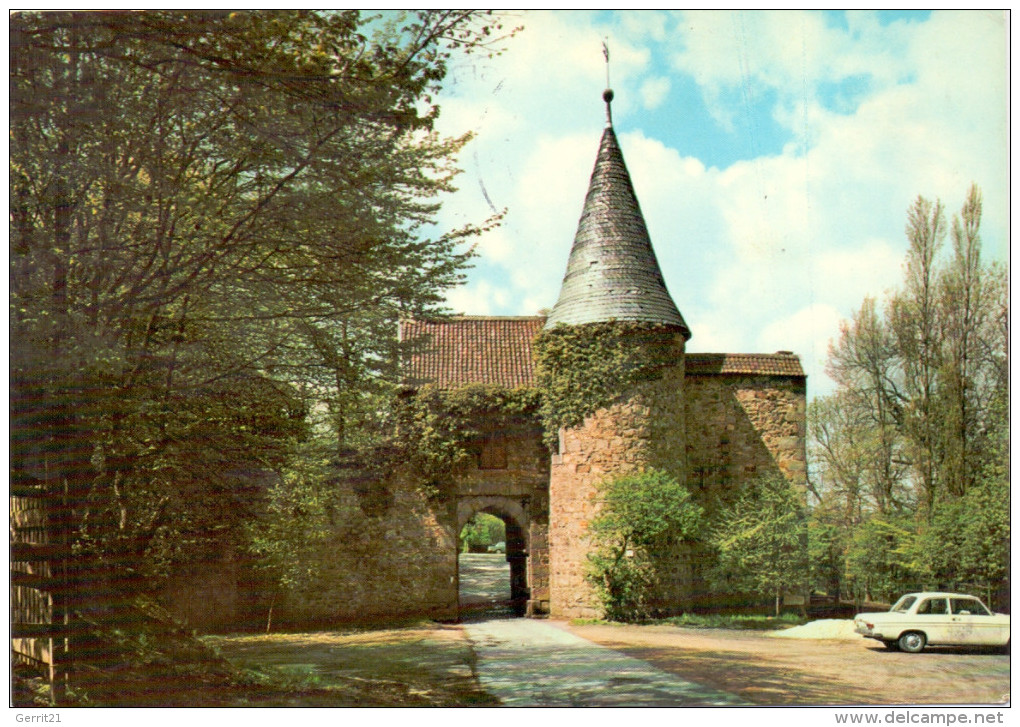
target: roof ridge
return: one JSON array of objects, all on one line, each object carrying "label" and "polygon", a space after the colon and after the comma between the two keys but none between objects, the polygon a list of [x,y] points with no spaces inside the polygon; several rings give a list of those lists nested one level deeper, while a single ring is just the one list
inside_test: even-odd
[{"label": "roof ridge", "polygon": [[458,320],[503,321],[528,321],[545,320],[546,316],[542,315],[522,316],[515,316],[511,315],[505,316],[473,315],[462,314],[462,315],[449,316],[451,320]]},{"label": "roof ridge", "polygon": [[465,314],[457,314],[429,319],[409,317],[400,319],[401,322],[410,323],[434,324],[455,321],[470,321],[474,320],[483,321],[534,321],[543,320],[547,317],[543,315],[522,316],[497,316]]},{"label": "roof ridge", "polygon": [[730,352],[686,352],[686,357],[709,356],[736,357],[762,357],[799,358],[799,355],[790,351],[776,351],[778,352],[766,353]]}]

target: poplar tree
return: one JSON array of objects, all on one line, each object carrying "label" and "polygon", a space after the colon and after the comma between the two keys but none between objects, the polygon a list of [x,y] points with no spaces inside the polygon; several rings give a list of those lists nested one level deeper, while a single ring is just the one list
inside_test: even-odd
[{"label": "poplar tree", "polygon": [[[881,584],[884,595],[902,588],[979,584],[991,588],[1003,577],[1008,556],[981,533],[1009,533],[1005,509],[989,505],[1009,487],[999,469],[1009,457],[999,444],[1008,431],[1008,417],[1003,416],[1008,400],[1008,307],[1006,271],[1002,265],[982,263],[980,229],[982,206],[980,190],[972,185],[959,213],[948,226],[941,202],[917,198],[908,212],[907,236],[909,241],[903,285],[882,306],[867,298],[830,348],[827,370],[837,384],[837,393],[814,402],[810,410],[811,452],[825,523],[831,523],[839,502],[852,500],[855,506],[842,521],[847,577],[858,584]],[[946,236],[952,241],[947,255],[942,252]],[[878,563],[885,563],[881,577],[874,573]]]}]

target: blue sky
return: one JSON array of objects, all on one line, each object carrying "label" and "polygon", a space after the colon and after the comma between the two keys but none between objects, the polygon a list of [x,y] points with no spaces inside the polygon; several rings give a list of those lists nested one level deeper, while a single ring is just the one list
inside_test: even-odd
[{"label": "blue sky", "polygon": [[477,261],[466,285],[449,292],[452,310],[468,314],[531,315],[555,303],[604,123],[602,38],[610,44],[614,123],[669,290],[693,332],[690,351],[769,352],[792,349],[802,357],[813,396],[832,389],[823,369],[828,342],[867,295],[881,297],[901,280],[907,208],[918,195],[941,198],[950,212],[958,210],[972,181],[984,191],[984,255],[1006,260],[1008,233],[1007,27],[1002,12],[637,11],[631,12],[527,11],[510,18],[525,27],[499,58],[459,61],[441,98],[440,132],[476,134],[460,157],[459,191],[446,200],[440,221],[445,227],[479,221],[496,209],[508,209],[504,225],[479,240]]}]

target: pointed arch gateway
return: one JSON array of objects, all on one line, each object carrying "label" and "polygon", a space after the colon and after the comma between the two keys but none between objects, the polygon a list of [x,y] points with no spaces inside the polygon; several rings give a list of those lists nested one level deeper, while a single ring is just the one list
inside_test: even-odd
[{"label": "pointed arch gateway", "polygon": [[[527,502],[507,496],[468,496],[459,499],[457,505],[457,532],[458,536],[468,521],[478,513],[486,513],[502,519],[506,528],[505,558],[509,565],[509,609],[516,617],[528,614],[528,604],[531,597],[531,588],[529,582],[529,550],[530,518],[528,512]],[[462,616],[468,615],[470,604],[464,602],[464,597],[461,593],[461,571],[458,557],[457,585],[458,597],[458,609]]]}]

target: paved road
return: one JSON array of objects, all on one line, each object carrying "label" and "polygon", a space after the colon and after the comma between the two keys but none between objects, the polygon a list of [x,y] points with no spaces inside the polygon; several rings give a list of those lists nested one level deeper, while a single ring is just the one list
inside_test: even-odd
[{"label": "paved road", "polygon": [[735,696],[682,679],[649,664],[570,633],[549,622],[529,619],[484,620],[463,625],[477,658],[476,670],[482,688],[509,706],[603,706],[616,707],[639,706],[730,705],[747,704]]}]

